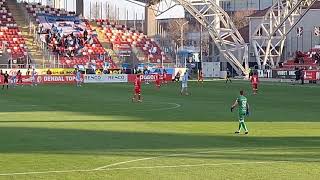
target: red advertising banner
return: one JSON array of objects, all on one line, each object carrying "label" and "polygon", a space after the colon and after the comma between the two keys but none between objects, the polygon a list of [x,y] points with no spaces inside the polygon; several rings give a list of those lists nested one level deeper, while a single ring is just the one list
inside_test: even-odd
[{"label": "red advertising banner", "polygon": [[[156,75],[158,74],[151,74],[147,75],[141,75],[140,77],[142,82],[146,81],[151,82],[157,81],[156,80]],[[129,83],[133,83],[135,80],[137,75],[135,74],[129,74],[128,77],[128,81]],[[165,80],[169,82],[172,80],[172,76],[171,74],[167,74],[166,78]],[[163,80],[163,76],[161,75],[160,74],[160,79]]]},{"label": "red advertising banner", "polygon": [[[21,82],[17,77],[15,80],[17,84],[25,84],[23,85],[31,84],[32,82],[31,77],[29,76],[21,76]],[[4,79],[2,75],[0,78],[0,84],[2,85],[4,83]],[[13,78],[9,77],[9,83],[12,83],[12,79]]]},{"label": "red advertising banner", "polygon": [[[42,84],[72,84],[76,82],[75,80],[75,76],[73,75],[56,75],[52,76],[46,75],[42,75],[37,77],[37,83]],[[83,82],[83,78],[81,78],[82,83]]]},{"label": "red advertising banner", "polygon": [[[55,75],[49,76],[51,75],[40,75],[36,76],[36,83],[39,84],[72,84],[76,82],[75,80],[75,76],[73,75]],[[20,83],[18,78],[15,79],[16,83],[19,84],[31,84],[32,82],[32,77],[30,76],[22,76],[22,83]],[[0,84],[3,84],[3,76],[1,76],[0,80]],[[12,79],[13,78],[9,77],[9,83],[12,83]],[[83,76],[81,79],[82,83],[83,81]]]},{"label": "red advertising banner", "polygon": [[316,80],[320,80],[319,73],[320,75],[320,71],[314,70],[306,70],[304,74],[304,78],[305,80],[309,80],[313,81]]}]

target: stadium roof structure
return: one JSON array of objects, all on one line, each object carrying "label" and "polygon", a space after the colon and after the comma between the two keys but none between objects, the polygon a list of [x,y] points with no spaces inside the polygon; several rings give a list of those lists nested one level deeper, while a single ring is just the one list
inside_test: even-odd
[{"label": "stadium roof structure", "polygon": [[277,0],[275,4],[269,8],[256,13],[249,17],[251,18],[258,17],[263,17],[260,24],[256,28],[251,35],[252,39],[252,44],[254,48],[255,57],[259,67],[259,69],[264,69],[268,65],[274,68],[279,64],[283,52],[285,40],[287,35],[304,16],[310,9],[318,9],[320,6],[318,0],[307,0],[287,1]]},{"label": "stadium roof structure", "polygon": [[[227,13],[220,7],[216,0],[147,0],[133,1],[135,2],[146,3],[146,6],[148,6],[155,10],[156,17],[158,16],[179,4],[203,26],[207,30],[218,48],[222,53],[231,66],[236,70],[239,75],[248,74],[248,49],[247,45]],[[134,0],[126,0],[131,2]]]},{"label": "stadium roof structure", "polygon": [[134,0],[137,1],[142,2],[146,4],[147,5],[153,5],[158,3],[162,0]]},{"label": "stadium roof structure", "polygon": [[[271,67],[276,67],[280,60],[283,50],[284,42],[287,35],[291,30],[302,18],[308,11],[310,9],[318,9],[320,6],[318,0],[306,0],[286,1],[278,0],[269,8],[262,12],[258,12],[251,17],[253,17],[258,15],[263,17],[261,23],[255,30],[252,35],[256,60],[260,69],[265,69],[267,64]],[[165,2],[169,1],[169,6],[173,1],[183,6],[185,10],[195,18],[207,30],[220,51],[237,72],[242,72],[247,75],[248,63],[248,46],[246,43],[247,38],[243,38],[239,31],[235,26],[228,14],[213,0],[139,0],[139,2],[143,2],[147,4],[145,6],[154,5],[157,10],[157,6],[161,7],[158,2]],[[246,31],[247,27],[243,27],[242,31]]]},{"label": "stadium roof structure", "polygon": [[[262,10],[260,10],[256,11],[256,12],[249,16],[248,16],[249,18],[256,17],[261,17],[265,16],[268,11],[269,11],[270,7],[267,8]],[[311,7],[310,9],[320,9],[320,1],[316,1]]]}]

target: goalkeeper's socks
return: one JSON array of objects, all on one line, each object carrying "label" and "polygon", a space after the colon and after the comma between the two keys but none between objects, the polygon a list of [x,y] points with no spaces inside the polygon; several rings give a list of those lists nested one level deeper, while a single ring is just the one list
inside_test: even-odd
[{"label": "goalkeeper's socks", "polygon": [[248,132],[248,130],[244,122],[241,122],[242,128],[246,131],[244,132]]}]

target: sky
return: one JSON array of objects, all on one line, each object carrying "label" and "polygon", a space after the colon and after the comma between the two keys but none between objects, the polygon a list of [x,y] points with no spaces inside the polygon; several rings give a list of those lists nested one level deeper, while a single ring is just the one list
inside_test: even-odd
[{"label": "sky", "polygon": [[[117,18],[121,20],[139,20],[144,19],[145,10],[144,3],[132,0],[126,1],[128,0],[84,0],[84,15],[86,18],[90,18],[90,13],[93,19],[96,15],[94,12],[97,6],[99,7],[99,11],[98,16],[100,18],[102,13],[102,18],[108,18],[106,17],[113,18],[112,14],[116,14]],[[176,6],[159,16],[158,15],[158,19],[164,19],[176,17],[177,18],[184,18],[184,9],[180,6]],[[76,0],[60,0],[60,4],[59,7],[67,9],[69,11],[75,11]],[[53,4],[53,0],[23,0],[31,3],[36,1],[36,3],[40,2],[44,5],[48,5]],[[167,9],[163,2],[160,6],[162,9]],[[107,13],[109,8],[110,12],[111,13]],[[89,10],[91,6],[91,11]],[[100,8],[102,5],[102,9]],[[22,0],[17,0],[20,1]]]},{"label": "sky", "polygon": [[[90,3],[91,1],[91,7],[98,5],[100,7],[102,3],[102,15],[103,17],[108,16],[107,10],[108,4],[111,13],[109,14],[117,14],[117,17],[121,20],[135,20],[135,19],[139,20],[144,19],[145,9],[144,4],[136,1],[131,0],[132,2],[124,0],[84,0],[84,4],[89,4],[90,8]],[[184,16],[184,9],[180,6],[176,6],[174,7],[168,11],[162,14],[157,18],[161,19],[165,19],[174,17],[179,18],[183,18]],[[85,8],[85,12],[84,13],[86,18],[90,17],[90,12],[89,8]],[[161,3],[160,6],[161,11],[168,8],[165,4],[166,3]],[[131,3],[134,2],[136,3]],[[101,14],[100,12],[99,15]]]},{"label": "sky", "polygon": [[[114,15],[111,15],[116,13],[117,19],[124,20],[139,20],[144,19],[145,9],[143,3],[132,0],[84,0],[84,16],[89,19],[91,13],[91,18],[95,18],[98,14],[98,18],[104,18],[114,19]],[[235,8],[238,9],[245,9],[250,7],[259,8],[257,7],[265,8],[271,5],[274,0],[220,0],[224,7],[231,10]],[[158,16],[157,19],[180,18],[184,18],[185,12],[182,6],[176,4],[173,8]],[[75,11],[76,0],[55,0],[56,1],[60,1],[60,7],[65,8],[69,11]],[[52,3],[53,5],[53,0],[23,0],[29,2],[41,2],[45,5]],[[161,5],[160,3],[161,10],[168,9],[163,1]],[[92,13],[97,9],[97,5],[103,9],[99,8],[99,12],[96,16],[96,13]],[[167,1],[171,2],[171,0],[162,0]],[[109,14],[107,12],[109,8]]]}]

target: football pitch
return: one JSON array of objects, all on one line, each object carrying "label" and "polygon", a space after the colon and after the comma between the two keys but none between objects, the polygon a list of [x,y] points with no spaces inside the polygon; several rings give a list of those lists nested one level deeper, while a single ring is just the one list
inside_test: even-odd
[{"label": "football pitch", "polygon": [[[167,179],[189,180],[208,179],[320,179],[320,86],[310,85],[305,86],[262,82],[258,96],[253,96],[248,82],[238,81],[228,85],[222,81],[206,82],[202,85],[195,82],[189,83],[190,96],[180,96],[180,84],[174,83],[163,86],[159,91],[151,84],[142,86],[143,103],[131,103],[133,86],[128,84],[89,84],[80,88],[70,85],[41,85],[37,87],[21,87],[0,91],[0,179],[120,179],[136,180]],[[251,114],[246,120],[249,131],[248,135],[234,133],[238,126],[237,112],[230,113],[230,107],[237,97],[241,89],[245,90],[251,109]]]}]

